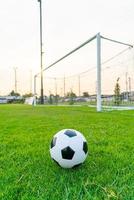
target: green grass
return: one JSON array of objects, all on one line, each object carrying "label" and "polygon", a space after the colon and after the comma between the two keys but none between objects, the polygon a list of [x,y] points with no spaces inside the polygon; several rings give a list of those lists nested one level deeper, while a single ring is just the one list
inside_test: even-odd
[{"label": "green grass", "polygon": [[[127,200],[134,200],[134,111],[115,111],[98,113],[93,109],[86,107],[59,107],[53,106],[49,107],[41,106],[34,107],[23,105],[0,105],[0,166],[0,199],[3,200],[83,200],[100,200],[107,199],[112,200],[116,199]],[[89,148],[89,154],[84,164],[80,168],[70,170],[61,168],[52,161],[49,154],[49,147],[52,136],[57,132],[65,128],[72,128],[81,131],[87,139]]]}]

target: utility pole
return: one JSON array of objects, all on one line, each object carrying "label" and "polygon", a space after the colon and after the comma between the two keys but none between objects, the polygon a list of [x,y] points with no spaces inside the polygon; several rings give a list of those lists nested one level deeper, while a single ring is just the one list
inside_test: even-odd
[{"label": "utility pole", "polygon": [[131,78],[129,76],[128,80],[129,84],[129,99],[131,99]]},{"label": "utility pole", "polygon": [[42,43],[42,0],[38,0],[38,1],[40,4],[40,63],[41,77],[41,104],[45,103],[44,102],[43,93],[43,58]]},{"label": "utility pole", "polygon": [[65,75],[64,78],[64,99],[65,97],[65,88],[66,90],[65,83],[66,85],[65,80]]},{"label": "utility pole", "polygon": [[128,73],[127,71],[125,75],[126,77],[126,98],[128,101]]},{"label": "utility pole", "polygon": [[131,94],[131,78],[130,77],[128,78],[129,84],[129,91]]},{"label": "utility pole", "polygon": [[126,77],[126,92],[128,92],[128,75],[127,71],[125,75]]},{"label": "utility pole", "polygon": [[78,87],[79,93],[79,98],[80,96],[80,74],[78,77],[78,86],[79,88]]},{"label": "utility pole", "polygon": [[17,93],[17,74],[16,70],[17,72],[17,67],[14,67],[14,71],[15,83],[15,93]]},{"label": "utility pole", "polygon": [[102,109],[101,100],[101,37],[99,32],[96,37],[97,37],[97,110],[99,113]]},{"label": "utility pole", "polygon": [[55,82],[55,96],[57,96],[57,81],[56,80],[58,79],[54,78]]}]

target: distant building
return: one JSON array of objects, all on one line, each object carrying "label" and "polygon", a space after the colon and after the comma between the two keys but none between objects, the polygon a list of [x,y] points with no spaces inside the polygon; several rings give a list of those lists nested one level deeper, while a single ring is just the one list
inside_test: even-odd
[{"label": "distant building", "polygon": [[23,97],[21,96],[0,96],[0,104],[13,103],[11,102],[23,100]]},{"label": "distant building", "polygon": [[6,97],[0,97],[0,104],[4,104],[8,103],[8,99],[7,101]]}]

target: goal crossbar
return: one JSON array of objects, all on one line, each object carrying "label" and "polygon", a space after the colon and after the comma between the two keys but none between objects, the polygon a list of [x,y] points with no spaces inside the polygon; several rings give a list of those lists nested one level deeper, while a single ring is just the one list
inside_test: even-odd
[{"label": "goal crossbar", "polygon": [[97,35],[96,35],[92,37],[77,47],[62,57],[53,63],[49,65],[49,66],[42,70],[44,71],[55,65],[61,61],[75,52],[86,45],[87,44],[95,39]]},{"label": "goal crossbar", "polygon": [[103,39],[108,40],[112,42],[120,44],[131,47],[132,49],[133,47],[133,45],[126,43],[115,40],[102,36],[100,37]]}]

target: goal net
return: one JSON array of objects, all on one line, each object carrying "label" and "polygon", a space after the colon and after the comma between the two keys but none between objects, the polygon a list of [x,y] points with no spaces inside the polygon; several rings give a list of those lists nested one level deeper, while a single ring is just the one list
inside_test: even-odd
[{"label": "goal net", "polygon": [[[96,106],[98,111],[100,111],[103,109],[119,108],[124,107],[133,106],[134,102],[134,69],[133,67],[134,63],[133,50],[131,45],[123,43],[103,37],[98,34],[93,37],[64,56],[48,65],[44,70],[43,74],[44,78],[43,87],[44,85],[44,93],[45,97],[44,100],[46,104],[75,105],[81,105]],[[36,78],[36,92],[40,97],[40,74]]]},{"label": "goal net", "polygon": [[101,83],[101,96],[102,108],[107,109],[133,109],[134,101],[134,67],[133,69],[134,63],[134,53],[133,49],[129,46],[111,42],[112,41],[104,40],[102,38],[101,49],[102,54],[101,59],[101,78],[102,76]]}]

